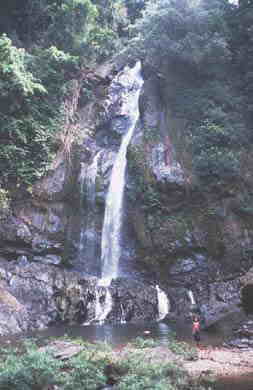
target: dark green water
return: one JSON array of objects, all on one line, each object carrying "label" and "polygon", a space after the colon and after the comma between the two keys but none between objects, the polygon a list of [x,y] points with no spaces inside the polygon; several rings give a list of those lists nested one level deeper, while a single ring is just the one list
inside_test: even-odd
[{"label": "dark green water", "polygon": [[[190,343],[194,343],[191,334],[191,322],[178,321],[169,324],[153,322],[153,323],[120,324],[110,325],[112,324],[80,326],[63,325],[20,335],[1,337],[0,340],[1,345],[6,344],[15,344],[21,342],[25,339],[30,338],[34,338],[42,342],[52,338],[62,337],[79,338],[91,342],[106,342],[115,346],[125,344],[138,337],[146,337],[153,338],[162,342],[166,343],[169,337],[176,333],[178,339],[186,341]],[[218,346],[223,340],[224,336],[221,332],[211,331],[210,332],[202,331],[201,343],[205,345],[209,345]]]}]

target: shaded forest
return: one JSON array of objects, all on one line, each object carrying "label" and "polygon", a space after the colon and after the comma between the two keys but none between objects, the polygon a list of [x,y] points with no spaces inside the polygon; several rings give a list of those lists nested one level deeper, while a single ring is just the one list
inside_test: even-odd
[{"label": "shaded forest", "polygon": [[[168,96],[173,111],[187,120],[185,135],[192,158],[194,171],[206,185],[222,184],[229,180],[236,180],[241,176],[245,157],[251,154],[253,138],[252,130],[253,112],[253,2],[249,0],[240,0],[238,6],[226,0],[203,0],[196,3],[185,0],[161,0],[154,2],[146,0],[12,0],[0,8],[0,158],[1,172],[0,185],[2,206],[6,203],[11,189],[22,186],[29,186],[37,179],[45,174],[57,151],[64,146],[62,133],[75,129],[78,109],[92,100],[92,86],[87,81],[86,73],[120,52],[125,61],[141,58],[145,66],[161,78],[161,90],[163,86],[162,80],[170,75],[174,77],[178,92],[172,97]],[[73,106],[73,97],[77,95],[78,104]]]}]

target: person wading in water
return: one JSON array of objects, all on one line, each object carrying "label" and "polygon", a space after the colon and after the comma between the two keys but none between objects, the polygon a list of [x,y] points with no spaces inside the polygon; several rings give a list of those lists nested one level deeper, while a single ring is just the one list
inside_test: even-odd
[{"label": "person wading in water", "polygon": [[197,316],[193,316],[192,333],[193,337],[196,342],[197,345],[199,345],[200,339],[200,321],[198,317]]}]

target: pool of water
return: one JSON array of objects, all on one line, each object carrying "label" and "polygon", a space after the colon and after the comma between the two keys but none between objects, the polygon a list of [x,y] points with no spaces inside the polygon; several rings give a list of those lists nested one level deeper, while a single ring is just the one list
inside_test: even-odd
[{"label": "pool of water", "polygon": [[[169,337],[175,334],[178,339],[189,343],[193,343],[191,332],[191,323],[183,320],[179,320],[174,322],[168,323],[159,322],[143,323],[142,322],[133,324],[128,323],[124,324],[111,324],[79,326],[69,325],[58,325],[58,326],[19,335],[0,337],[0,344],[2,345],[19,343],[28,338],[33,338],[41,341],[42,343],[50,338],[64,337],[79,338],[91,342],[106,342],[115,346],[125,344],[138,337],[149,337],[158,340],[162,343],[166,343]],[[201,332],[201,343],[204,345],[211,345],[216,346],[221,344],[224,338],[224,334],[220,331],[213,330]]]},{"label": "pool of water", "polygon": [[106,342],[115,346],[125,344],[139,336],[144,337],[151,337],[159,340],[162,342],[166,342],[169,336],[170,336],[174,333],[174,329],[170,326],[164,323],[151,323],[149,324],[141,323],[135,324],[117,324],[113,325],[109,324],[99,325],[77,326],[71,325],[60,325],[56,327],[52,327],[42,330],[12,336],[0,337],[0,341],[1,345],[6,344],[15,344],[24,341],[24,340],[33,338],[42,342],[46,341],[50,338],[64,337],[76,338],[80,338],[86,341],[93,342]]},{"label": "pool of water", "polygon": [[99,325],[77,326],[65,326],[54,328],[52,328],[38,333],[40,337],[51,337],[68,336],[72,338],[80,338],[92,342],[106,342],[115,346],[121,344],[125,344],[139,336],[146,336],[158,339],[164,343],[173,332],[173,329],[168,325],[164,323],[151,323],[148,325],[144,323],[138,323],[136,324],[117,324],[113,325],[109,324]]}]

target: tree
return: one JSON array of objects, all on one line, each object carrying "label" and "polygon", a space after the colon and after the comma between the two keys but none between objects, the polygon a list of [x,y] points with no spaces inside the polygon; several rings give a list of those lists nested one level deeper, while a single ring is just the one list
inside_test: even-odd
[{"label": "tree", "polygon": [[[228,20],[231,31],[231,38],[230,40],[231,50],[233,54],[232,60],[236,72],[239,76],[237,88],[242,97],[242,103],[241,108],[244,113],[249,130],[252,134],[253,114],[253,59],[253,4],[252,0],[241,0],[238,7],[234,7],[228,15]],[[251,141],[253,141],[253,134],[250,135]]]},{"label": "tree", "polygon": [[[38,51],[36,56],[30,54],[24,49],[19,49],[15,47],[7,36],[3,35],[0,39],[0,142],[0,148],[1,181],[6,186],[11,182],[14,186],[23,183],[30,184],[44,173],[50,162],[50,157],[54,149],[54,135],[59,126],[60,110],[61,103],[64,98],[63,91],[68,81],[68,75],[72,78],[78,68],[77,59],[54,48],[42,51]],[[43,76],[40,81],[39,76]]]},{"label": "tree", "polygon": [[201,180],[212,182],[228,180],[239,175],[240,163],[240,156],[247,144],[245,126],[240,108],[242,101],[241,96],[236,90],[238,75],[234,70],[232,63],[233,54],[230,43],[230,27],[228,21],[228,15],[235,7],[230,4],[228,0],[204,0],[196,4],[186,0],[160,0],[156,2],[148,1],[144,10],[142,18],[138,19],[135,24],[130,49],[134,56],[140,56],[143,60],[145,66],[152,70],[160,81],[159,88],[163,101],[176,116],[184,119],[186,123],[185,134],[185,140],[192,155],[194,170]]},{"label": "tree", "polygon": [[132,24],[133,23],[134,23],[136,19],[141,17],[142,10],[144,9],[146,4],[147,0],[124,0],[125,3],[127,8],[127,14]]},{"label": "tree", "polygon": [[[0,142],[1,183],[6,188],[9,184],[16,185],[23,183],[29,184],[45,173],[56,150],[55,134],[64,127],[63,118],[68,118],[66,99],[73,93],[74,88],[81,93],[85,94],[87,83],[81,86],[83,78],[83,69],[93,67],[111,54],[114,49],[117,38],[117,27],[114,23],[114,0],[9,0],[7,4],[0,6]],[[76,103],[75,110],[79,107]]]}]

